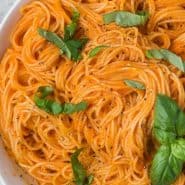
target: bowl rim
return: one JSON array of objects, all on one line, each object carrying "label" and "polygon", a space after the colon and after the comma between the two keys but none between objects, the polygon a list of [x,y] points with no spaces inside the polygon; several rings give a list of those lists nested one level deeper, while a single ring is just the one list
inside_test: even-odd
[{"label": "bowl rim", "polygon": [[13,2],[12,6],[10,8],[7,13],[6,13],[2,19],[2,21],[0,23],[0,32],[4,31],[3,30],[3,28],[6,22],[11,15],[12,11],[17,7],[22,0],[15,0],[17,1]]},{"label": "bowl rim", "polygon": [[2,21],[0,23],[0,41],[1,45],[0,50],[0,61],[3,55],[3,54],[8,47],[10,42],[9,41],[9,37],[12,31],[12,29],[9,29],[15,25],[20,17],[19,8],[23,5],[29,2],[31,0],[15,0],[12,5],[10,9],[7,12],[2,19]]}]

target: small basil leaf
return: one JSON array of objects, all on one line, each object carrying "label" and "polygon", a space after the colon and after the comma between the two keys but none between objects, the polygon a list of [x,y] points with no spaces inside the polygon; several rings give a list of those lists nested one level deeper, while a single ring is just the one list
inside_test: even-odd
[{"label": "small basil leaf", "polygon": [[[36,95],[34,97],[34,101],[37,107],[40,107],[38,108],[43,109],[44,108],[45,110],[45,100],[41,98]],[[45,111],[48,112],[48,110]]]},{"label": "small basil leaf", "polygon": [[143,11],[137,14],[131,13],[132,12],[122,11],[116,11],[114,12],[113,12],[103,15],[103,19],[105,24],[108,24],[114,22],[118,25],[121,26],[126,27],[133,26],[144,25],[147,21],[149,17],[149,15],[147,11]]},{"label": "small basil leaf", "polygon": [[47,99],[43,99],[37,96],[35,96],[34,99],[34,101],[37,107],[46,112],[50,114],[57,115],[62,113],[63,111],[61,104],[58,103],[53,100]]},{"label": "small basil leaf", "polygon": [[63,108],[63,107],[60,103],[53,101],[51,105],[48,107],[51,109],[50,113],[54,115],[58,115],[62,113],[64,113]]},{"label": "small basil leaf", "polygon": [[65,54],[70,60],[71,58],[71,54],[72,56],[71,52],[66,44],[63,40],[63,39],[59,37],[56,33],[45,30],[46,29],[39,28],[38,31],[39,34],[48,41],[52,43],[60,49],[62,54]]},{"label": "small basil leaf", "polygon": [[185,133],[185,115],[176,102],[167,96],[160,94],[157,97],[157,99],[154,112],[154,134],[156,138],[159,142],[163,144],[165,143],[169,143],[173,142],[176,138],[176,137],[180,137],[184,135]]},{"label": "small basil leaf", "polygon": [[81,55],[81,54],[78,48],[77,49],[78,46],[73,47],[75,46],[70,44],[74,44],[75,43],[71,40],[68,41],[66,41],[66,44],[69,49],[71,52],[72,53],[71,58],[73,61],[78,61]]},{"label": "small basil leaf", "polygon": [[91,58],[98,54],[100,51],[101,53],[101,50],[108,47],[109,46],[101,45],[99,46],[98,46],[92,49],[89,53],[89,57]]},{"label": "small basil leaf", "polygon": [[50,114],[56,115],[63,114],[72,114],[76,112],[84,111],[88,106],[88,104],[84,101],[81,102],[77,104],[67,103],[62,104],[55,101],[56,100],[47,99],[47,96],[51,94],[54,91],[52,87],[46,86],[41,86],[43,87],[39,87],[37,92],[35,96],[34,97],[34,101],[37,107],[45,111]]},{"label": "small basil leaf", "polygon": [[153,58],[160,60],[164,58],[163,54],[158,50],[153,50],[155,49],[151,50],[147,50],[146,53],[146,57],[150,59],[154,59]]},{"label": "small basil leaf", "polygon": [[71,158],[71,162],[74,176],[75,178],[75,182],[78,184],[76,185],[80,184],[83,184],[85,181],[87,174],[85,169],[78,159],[78,157],[82,151],[82,149],[77,150],[74,154],[72,154]]},{"label": "small basil leaf", "polygon": [[70,24],[65,27],[64,32],[64,38],[59,37],[56,33],[51,32],[41,28],[38,29],[38,33],[44,38],[48,41],[52,43],[60,49],[60,53],[66,55],[68,59],[75,61],[80,61],[78,60],[82,59],[81,51],[87,42],[88,40],[87,38],[77,39],[75,39],[73,38],[77,29],[77,25],[79,20],[80,14],[77,12],[73,12],[72,21]]},{"label": "small basil leaf", "polygon": [[83,48],[87,42],[89,40],[86,38],[82,38],[84,39],[76,40],[70,40],[66,41],[66,44],[69,49],[70,50],[72,55],[71,54],[72,60],[77,61],[81,59],[81,53],[80,53]]},{"label": "small basil leaf", "polygon": [[177,158],[183,160],[181,161],[185,162],[185,139],[180,138],[180,139],[177,140],[173,143],[171,145],[172,154]]},{"label": "small basil leaf", "polygon": [[113,22],[115,22],[115,21],[117,14],[119,14],[120,11],[113,11],[115,12],[111,12],[103,15],[103,20],[105,24],[109,24]]},{"label": "small basil leaf", "polygon": [[145,90],[146,89],[144,85],[144,84],[141,83],[134,80],[124,80],[125,84],[130,87],[142,90]]},{"label": "small basil leaf", "polygon": [[150,176],[152,183],[152,185],[171,185],[176,179],[180,174],[182,170],[183,166],[183,161],[179,159],[172,155],[171,148],[170,146],[162,145],[159,149],[153,160],[152,165],[150,171]]},{"label": "small basil leaf", "polygon": [[74,153],[72,154],[71,159],[72,168],[75,179],[75,183],[78,185],[89,185],[91,184],[93,180],[93,176],[91,175],[87,177],[87,173],[85,169],[78,159],[79,156],[83,149],[79,149]]},{"label": "small basil leaf", "polygon": [[64,39],[65,41],[73,38],[74,35],[77,29],[77,26],[80,16],[79,12],[73,12],[72,18],[72,22],[68,25],[65,27],[64,34]]},{"label": "small basil leaf", "polygon": [[87,38],[83,38],[78,40],[73,39],[64,41],[56,34],[40,28],[41,29],[38,29],[39,34],[43,37],[48,41],[54,44],[55,45],[60,49],[61,53],[66,55],[68,59],[72,59],[73,61],[77,61],[81,59],[81,53],[80,53],[83,48],[87,42],[88,40]]},{"label": "small basil leaf", "polygon": [[77,104],[65,103],[63,108],[63,112],[66,114],[72,114],[76,112],[83,111],[87,109],[88,105],[87,103],[83,101],[84,102],[81,102]]},{"label": "small basil leaf", "polygon": [[185,72],[185,64],[181,57],[178,56],[174,53],[166,49],[152,49],[147,51],[146,52],[146,57],[150,59],[154,58],[157,59],[162,60],[162,59],[167,61],[171,64],[175,66],[180,70],[183,72]]},{"label": "small basil leaf", "polygon": [[66,44],[71,46],[70,47],[78,49],[82,48],[82,42],[79,40],[70,40],[66,41]]},{"label": "small basil leaf", "polygon": [[37,107],[38,107],[42,110],[46,111],[47,113],[55,115],[64,114],[71,114],[82,111],[86,110],[88,105],[86,102],[81,102],[77,104],[66,103],[62,104],[59,103],[54,101],[55,100],[46,99],[46,98],[44,99],[40,98],[37,96],[35,96],[34,99],[34,101]]},{"label": "small basil leaf", "polygon": [[74,35],[77,28],[77,23],[72,22],[71,24],[65,27],[64,32],[64,41],[71,39]]},{"label": "small basil leaf", "polygon": [[78,11],[74,11],[72,15],[72,22],[78,22],[80,17],[80,13]]},{"label": "small basil leaf", "polygon": [[40,92],[42,96],[40,97],[43,98],[44,98],[52,94],[54,91],[53,87],[49,86],[41,86],[40,88],[39,86],[38,92]]}]

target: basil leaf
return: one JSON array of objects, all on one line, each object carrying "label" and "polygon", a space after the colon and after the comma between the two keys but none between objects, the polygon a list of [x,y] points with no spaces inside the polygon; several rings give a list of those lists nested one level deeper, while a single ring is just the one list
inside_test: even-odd
[{"label": "basil leaf", "polygon": [[80,16],[79,12],[73,12],[72,18],[72,22],[68,25],[65,27],[64,34],[64,39],[65,41],[73,38],[74,35],[77,29],[77,26]]},{"label": "basil leaf", "polygon": [[155,59],[159,59],[160,60],[164,58],[163,53],[162,55],[162,51],[161,53],[160,51],[156,49],[157,50],[153,49],[151,50],[147,50],[146,53],[146,57],[150,59],[155,58]]},{"label": "basil leaf", "polygon": [[52,43],[60,49],[61,54],[62,54],[66,55],[68,59],[75,61],[79,61],[82,57],[81,55],[81,51],[87,42],[88,40],[87,38],[77,39],[73,39],[74,36],[77,29],[77,24],[79,20],[80,15],[78,12],[74,12],[72,18],[72,22],[64,28],[64,39],[60,37],[55,33],[51,32],[41,28],[38,29],[38,33],[44,38],[48,41]]},{"label": "basil leaf", "polygon": [[50,114],[56,115],[63,114],[72,114],[78,112],[83,111],[87,109],[88,105],[86,102],[81,102],[77,104],[66,103],[62,104],[59,103],[54,101],[55,100],[45,99],[40,98],[37,96],[34,97],[34,101],[36,105],[36,106],[45,111],[49,113]]},{"label": "basil leaf", "polygon": [[72,114],[76,112],[82,111],[87,109],[88,105],[87,103],[83,101],[84,102],[77,103],[79,104],[65,103],[63,106],[63,112],[66,114]]},{"label": "basil leaf", "polygon": [[75,179],[76,184],[82,185],[85,181],[87,174],[85,169],[81,163],[79,162],[78,157],[82,151],[82,149],[77,150],[75,153],[73,153],[71,157],[71,161],[73,172]]},{"label": "basil leaf", "polygon": [[42,96],[40,97],[43,98],[44,98],[50,95],[54,92],[54,89],[50,86],[42,86],[38,88],[38,92],[40,92]]},{"label": "basil leaf", "polygon": [[34,100],[35,103],[37,107],[38,107],[42,110],[43,110],[48,113],[50,114],[57,115],[63,113],[63,108],[60,103],[55,102],[54,100],[39,98],[39,97],[35,95]]},{"label": "basil leaf", "polygon": [[52,43],[58,47],[60,49],[61,53],[66,55],[67,57],[68,58],[74,60],[72,61],[77,61],[81,59],[81,55],[80,53],[83,48],[87,42],[88,40],[87,38],[83,38],[78,40],[76,39],[67,40],[65,41],[56,34],[55,33],[39,28],[41,29],[38,29],[39,34],[43,37],[48,41]]},{"label": "basil leaf", "polygon": [[150,171],[150,176],[152,183],[152,185],[171,185],[176,179],[180,174],[182,170],[183,166],[183,161],[177,158],[173,155],[172,156],[171,148],[170,146],[162,145],[159,149],[153,160],[152,165]]},{"label": "basil leaf", "polygon": [[145,86],[141,83],[134,80],[124,80],[125,84],[130,87],[142,90],[145,90],[146,89]]},{"label": "basil leaf", "polygon": [[70,51],[71,51],[72,55],[72,60],[77,61],[81,59],[82,57],[81,58],[81,53],[80,53],[83,48],[87,42],[89,40],[86,38],[82,38],[84,39],[76,40],[70,40],[66,41],[66,44]]},{"label": "basil leaf", "polygon": [[114,12],[113,12],[103,15],[103,19],[105,24],[109,24],[113,22],[114,22],[118,25],[124,27],[134,26],[143,25],[146,23],[149,17],[149,15],[147,11],[143,11],[135,14],[127,11],[116,11]]},{"label": "basil leaf", "polygon": [[154,58],[157,59],[162,60],[162,59],[167,61],[171,64],[175,66],[180,70],[183,72],[185,72],[185,64],[181,57],[178,56],[174,53],[166,49],[150,49],[152,50],[147,50],[146,53],[146,57],[150,59]]},{"label": "basil leaf", "polygon": [[93,181],[93,177],[94,179],[93,175],[87,176],[87,173],[85,169],[78,159],[78,157],[82,151],[84,149],[79,149],[74,153],[73,153],[71,157],[71,161],[73,172],[75,179],[75,183],[78,185],[90,185]]},{"label": "basil leaf", "polygon": [[151,180],[153,185],[169,185],[174,182],[182,170],[183,163],[185,160],[185,139],[181,138],[185,135],[185,114],[181,108],[180,108],[176,102],[167,96],[159,94],[156,101],[154,117],[154,134],[156,138],[162,145],[155,156],[153,160],[151,169],[150,174]]},{"label": "basil leaf", "polygon": [[91,58],[98,54],[100,51],[101,53],[101,50],[108,47],[109,46],[101,45],[99,46],[98,46],[92,49],[89,53],[89,57]]},{"label": "basil leaf", "polygon": [[180,139],[177,140],[173,143],[171,145],[172,154],[177,158],[183,161],[184,163],[185,161],[185,139],[180,138]]},{"label": "basil leaf", "polygon": [[72,54],[65,42],[64,42],[62,38],[59,37],[56,33],[45,30],[46,29],[39,28],[38,31],[39,34],[48,41],[52,43],[57,47],[60,49],[61,53],[66,55],[70,60],[72,55]]},{"label": "basil leaf", "polygon": [[52,87],[46,86],[44,87],[40,87],[37,92],[35,96],[34,97],[34,101],[37,107],[45,111],[50,114],[56,115],[63,114],[72,114],[76,112],[83,111],[87,109],[88,105],[85,101],[83,101],[77,104],[67,103],[62,104],[55,101],[51,99],[47,99],[47,96],[53,93],[53,91]]},{"label": "basil leaf", "polygon": [[48,101],[50,100],[46,101],[46,100],[39,97],[40,96],[35,95],[34,97],[34,101],[37,107],[41,109],[47,111],[45,112],[50,112],[50,111],[47,107],[47,105],[53,103]]},{"label": "basil leaf", "polygon": [[157,97],[154,114],[154,134],[157,140],[161,143],[170,143],[174,141],[177,137],[181,137],[184,136],[185,132],[185,115],[176,102],[167,96],[160,94]]},{"label": "basil leaf", "polygon": [[121,11],[113,11],[115,12],[111,12],[103,15],[103,20],[105,24],[109,24],[115,22],[117,14]]}]

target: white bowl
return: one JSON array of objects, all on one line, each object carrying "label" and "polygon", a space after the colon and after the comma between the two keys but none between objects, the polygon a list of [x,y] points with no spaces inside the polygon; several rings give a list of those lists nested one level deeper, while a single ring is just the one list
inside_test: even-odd
[{"label": "white bowl", "polygon": [[7,14],[6,15],[0,25],[0,57],[1,59],[4,52],[8,46],[9,42],[10,34],[14,25],[15,25],[20,16],[19,11],[20,7],[25,4],[29,2],[29,0],[16,0],[14,4]]},{"label": "white bowl", "polygon": [[[0,139],[0,185],[22,185],[29,182],[29,184],[34,183],[32,179],[23,172],[20,168],[16,166],[14,160],[9,157],[2,144],[2,142]],[[0,25],[0,61],[5,51],[9,45],[9,40],[12,29],[16,23],[20,16],[19,10],[21,6],[29,2],[29,0],[16,0],[13,6],[7,14]],[[19,176],[23,174],[23,178]]]}]

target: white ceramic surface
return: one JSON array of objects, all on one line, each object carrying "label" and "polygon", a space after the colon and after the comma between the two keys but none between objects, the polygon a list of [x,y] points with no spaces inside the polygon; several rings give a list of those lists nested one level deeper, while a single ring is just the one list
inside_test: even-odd
[{"label": "white ceramic surface", "polygon": [[[22,185],[34,183],[28,176],[24,175],[22,171],[17,167],[13,161],[7,154],[2,144],[1,139],[0,141],[0,185]],[[13,27],[16,23],[20,16],[19,11],[20,7],[24,4],[30,1],[28,0],[14,0],[14,4],[10,10],[1,22],[0,27],[0,60],[2,57],[4,52],[8,46],[9,44],[10,33],[11,33]],[[24,176],[24,181],[20,176],[20,174],[23,174]]]},{"label": "white ceramic surface", "polygon": [[4,16],[7,12],[12,6],[15,1],[13,0],[1,0],[0,11],[0,22],[1,22]]}]

